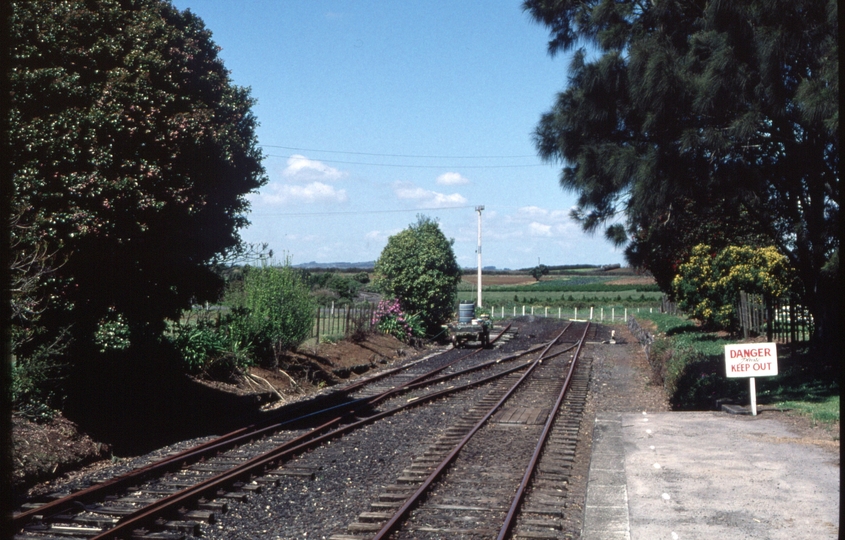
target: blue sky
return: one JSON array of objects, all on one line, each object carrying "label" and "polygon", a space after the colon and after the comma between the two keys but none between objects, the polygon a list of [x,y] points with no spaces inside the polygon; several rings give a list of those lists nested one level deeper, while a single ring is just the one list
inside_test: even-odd
[{"label": "blue sky", "polygon": [[398,233],[422,214],[438,220],[445,235],[454,240],[454,252],[462,267],[476,265],[477,206],[482,205],[482,265],[505,268],[584,263],[623,263],[623,253],[597,235],[586,235],[567,217],[576,197],[558,187],[559,165],[544,164],[536,155],[531,135],[539,119],[566,84],[569,55],[549,56],[546,51],[548,32],[522,11],[520,1],[480,2],[281,0],[174,0],[175,6],[198,14],[211,31],[235,84],[251,87],[269,181],[252,199],[251,225],[241,233],[246,242],[267,242],[276,254],[288,253],[294,264],[309,262],[363,262],[377,259],[389,236]]}]

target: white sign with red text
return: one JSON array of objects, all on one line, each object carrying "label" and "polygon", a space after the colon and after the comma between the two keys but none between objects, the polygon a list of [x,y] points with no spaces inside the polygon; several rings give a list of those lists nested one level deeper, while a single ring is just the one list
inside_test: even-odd
[{"label": "white sign with red text", "polygon": [[728,378],[754,377],[765,376],[773,376],[778,374],[776,343],[749,343],[747,344],[725,345],[725,354],[726,374]]}]

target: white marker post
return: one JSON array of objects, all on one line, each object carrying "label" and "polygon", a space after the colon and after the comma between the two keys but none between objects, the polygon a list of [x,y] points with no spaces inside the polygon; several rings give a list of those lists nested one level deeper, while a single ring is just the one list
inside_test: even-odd
[{"label": "white marker post", "polygon": [[736,378],[749,377],[750,396],[752,415],[757,415],[756,398],[756,388],[755,377],[762,376],[773,376],[778,374],[776,343],[749,343],[743,344],[725,345],[725,354],[726,374],[727,378]]}]

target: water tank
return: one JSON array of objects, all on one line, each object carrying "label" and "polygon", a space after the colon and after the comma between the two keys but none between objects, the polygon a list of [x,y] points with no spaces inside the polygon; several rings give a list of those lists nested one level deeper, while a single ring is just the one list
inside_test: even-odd
[{"label": "water tank", "polygon": [[462,324],[469,324],[475,317],[475,304],[471,302],[461,302],[459,305],[458,318],[458,322]]}]

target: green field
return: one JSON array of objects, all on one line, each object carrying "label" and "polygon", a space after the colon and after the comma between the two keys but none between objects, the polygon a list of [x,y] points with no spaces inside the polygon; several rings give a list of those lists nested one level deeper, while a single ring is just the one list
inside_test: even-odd
[{"label": "green field", "polygon": [[[593,308],[593,320],[620,320],[626,313],[631,314],[643,310],[649,311],[660,306],[662,294],[654,284],[625,285],[608,283],[619,279],[611,276],[582,275],[550,276],[541,281],[532,281],[531,276],[523,276],[521,282],[518,276],[509,276],[514,283],[485,285],[482,291],[482,302],[484,306],[478,311],[482,314],[491,314],[496,318],[518,316],[525,314],[566,318],[589,318],[589,308]],[[458,300],[475,302],[477,298],[477,287],[467,279],[459,285]],[[493,283],[504,280],[494,276],[488,279]]]}]

